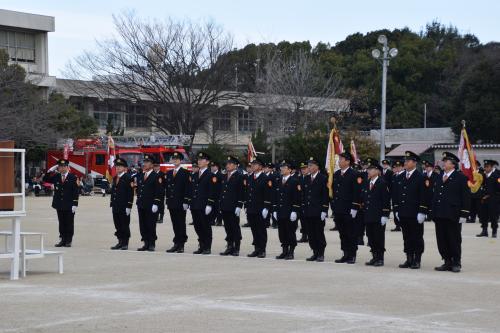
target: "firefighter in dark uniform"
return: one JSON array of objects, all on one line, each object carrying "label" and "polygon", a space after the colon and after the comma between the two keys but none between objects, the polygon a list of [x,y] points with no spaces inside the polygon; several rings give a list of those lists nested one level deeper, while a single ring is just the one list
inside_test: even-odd
[{"label": "firefighter in dark uniform", "polygon": [[210,156],[203,152],[197,153],[199,171],[193,174],[192,179],[192,195],[190,208],[193,219],[194,227],[198,237],[199,248],[192,254],[202,254],[206,255],[211,254],[212,236],[212,228],[209,217],[213,210],[217,210],[217,193],[219,186],[218,181],[219,183],[218,177],[213,174],[212,173],[209,168]]},{"label": "firefighter in dark uniform", "polygon": [[302,189],[297,177],[291,176],[292,164],[290,161],[284,160],[280,163],[281,179],[275,185],[272,195],[272,204],[273,216],[278,225],[278,233],[282,248],[282,253],[275,258],[280,259],[290,260],[294,259],[294,251],[297,244],[296,233],[298,218],[301,208],[301,193]]},{"label": "firefighter in dark uniform", "polygon": [[390,195],[388,187],[384,179],[381,175],[382,169],[377,160],[371,158],[367,171],[367,180],[363,183],[361,192],[364,221],[366,225],[366,231],[368,239],[368,243],[371,248],[372,255],[372,259],[366,263],[366,265],[379,267],[384,265],[385,239],[385,233],[386,225],[389,219],[390,209]]},{"label": "firefighter in dark uniform", "polygon": [[[426,201],[429,205],[432,200],[434,193],[434,185],[440,176],[434,171],[435,167],[431,162],[422,159],[423,172],[425,187],[426,197]],[[430,221],[431,209],[430,205],[428,208],[427,217],[426,221]]]},{"label": "firefighter in dark uniform", "polygon": [[[54,188],[54,192],[52,202],[52,208],[56,209],[58,218],[59,228],[59,233],[60,241],[54,247],[71,247],[74,233],[74,217],[78,206],[79,190],[79,183],[76,175],[69,172],[69,161],[66,159],[60,159],[57,163],[57,173],[48,173],[44,176],[43,181],[53,184]],[[48,171],[53,171],[52,168]]]},{"label": "firefighter in dark uniform", "polygon": [[219,210],[221,214],[226,234],[227,248],[219,255],[228,256],[226,255],[239,256],[241,240],[242,238],[240,226],[240,215],[244,202],[245,194],[244,177],[238,170],[239,160],[233,156],[228,156],[226,162],[226,174],[221,177],[221,193],[219,203]]},{"label": "firefighter in dark uniform", "polygon": [[112,182],[110,206],[112,210],[113,221],[116,229],[115,235],[119,242],[114,246],[110,248],[113,250],[127,250],[130,237],[130,216],[134,195],[134,183],[132,178],[127,169],[128,166],[126,161],[120,158],[116,158],[114,162],[117,173]]},{"label": "firefighter in dark uniform", "polygon": [[[277,185],[277,181],[281,179],[281,177],[279,173],[275,171],[275,164],[270,162],[266,163],[263,171],[265,175],[268,179],[272,181],[273,186],[273,190]],[[271,227],[274,229],[278,228],[277,222],[272,215],[273,214],[268,214],[267,218],[266,219],[266,226],[267,228]]]},{"label": "firefighter in dark uniform", "polygon": [[[355,218],[356,231],[357,239],[357,245],[364,245],[364,237],[366,228],[364,214],[364,210],[359,210]],[[372,162],[371,157],[361,161],[361,170],[357,173],[362,179],[362,183],[366,182],[368,175],[367,171],[369,166]]]},{"label": "firefighter in dark uniform", "polygon": [[444,162],[443,169],[443,175],[437,179],[435,186],[435,190],[432,202],[432,218],[435,224],[437,243],[439,252],[444,261],[444,265],[434,268],[438,271],[445,271],[460,272],[461,268],[461,245],[462,239],[461,235],[462,225],[466,220],[470,212],[470,190],[467,184],[467,177],[456,169],[459,162],[458,157],[449,152],[444,152],[442,161]]},{"label": "firefighter in dark uniform", "polygon": [[[298,241],[298,243],[307,243],[308,241],[308,230],[307,226],[306,221],[303,217],[302,208],[301,210],[301,214],[299,215],[300,223],[300,229],[301,237]],[[301,186],[301,188],[304,188],[304,183],[305,177],[309,174],[309,170],[308,166],[306,162],[301,162],[300,165],[300,175],[298,175],[299,183]],[[301,193],[301,203],[303,200],[303,190]]]},{"label": "firefighter in dark uniform", "polygon": [[324,253],[326,245],[326,241],[324,232],[325,222],[328,213],[329,203],[329,197],[327,183],[327,177],[319,172],[319,160],[311,156],[308,160],[309,175],[305,177],[303,185],[303,217],[308,227],[308,231],[309,245],[313,251],[313,255],[305,260],[310,261],[324,262]]},{"label": "firefighter in dark uniform", "polygon": [[[162,183],[163,189],[162,193],[164,194],[165,193],[165,174],[161,169],[159,161],[155,161],[154,167],[154,171],[157,173],[159,178],[162,178]],[[161,199],[161,203],[158,206],[158,214],[157,223],[162,224],[163,222],[164,217],[165,207],[164,195],[163,195]]]},{"label": "firefighter in dark uniform", "polygon": [[[192,178],[194,174],[199,172],[198,162],[195,158],[192,162],[192,169],[190,174],[191,176],[191,187],[190,185],[191,190],[192,191]],[[192,221],[188,224],[190,225],[194,225],[193,218]],[[193,193],[191,191],[191,194]],[[192,213],[191,214],[192,216]]]},{"label": "firefighter in dark uniform", "polygon": [[484,160],[484,194],[481,207],[482,213],[481,221],[482,233],[479,235],[483,237],[488,237],[488,223],[491,223],[492,235],[493,239],[497,237],[498,221],[500,213],[500,171],[495,167],[498,166],[498,162],[494,160]]},{"label": "firefighter in dark uniform", "polygon": [[[245,189],[245,198],[247,197],[246,193],[248,186],[247,186],[249,178],[252,176],[252,168],[250,163],[246,165],[244,170],[243,177]],[[246,204],[244,204],[244,209],[247,217],[247,221],[246,223],[242,225],[242,227],[247,228],[251,227],[248,221],[248,214],[246,208]]]},{"label": "firefighter in dark uniform", "polygon": [[431,186],[429,181],[425,180],[423,175],[417,168],[417,164],[420,159],[418,155],[410,151],[406,151],[404,164],[405,168],[405,173],[401,176],[401,181],[398,185],[397,191],[399,199],[397,207],[395,209],[394,214],[399,219],[403,234],[404,248],[406,255],[406,261],[398,266],[401,268],[406,268],[419,269],[421,265],[421,257],[424,250],[424,223],[429,206],[426,194],[426,190]]},{"label": "firefighter in dark uniform", "polygon": [[355,229],[355,218],[360,208],[360,194],[362,178],[358,176],[357,172],[350,167],[353,161],[351,154],[347,152],[344,152],[339,155],[339,163],[340,169],[334,173],[333,184],[332,210],[334,215],[335,224],[338,229],[341,243],[341,249],[344,255],[339,259],[335,260],[336,263],[343,263],[354,264],[356,259],[357,247],[357,239]]},{"label": "firefighter in dark uniform", "polygon": [[384,179],[390,190],[392,185],[392,180],[393,172],[391,166],[391,161],[387,160],[389,159],[385,159],[381,161],[382,167],[382,175]]},{"label": "firefighter in dark uniform", "polygon": [[164,196],[164,192],[163,179],[153,170],[154,160],[154,156],[145,154],[143,160],[142,172],[137,174],[137,198],[136,203],[138,211],[141,239],[145,244],[137,251],[155,251],[155,244],[157,237],[156,230],[159,208]]},{"label": "firefighter in dark uniform", "polygon": [[247,212],[247,218],[252,232],[253,238],[254,251],[247,256],[252,257],[265,258],[266,254],[267,239],[266,218],[268,217],[271,204],[270,199],[273,186],[273,182],[263,172],[264,163],[260,159],[256,158],[251,162],[252,170],[252,175],[247,179],[246,190],[246,199],[245,205]]},{"label": "firefighter in dark uniform", "polygon": [[[405,171],[403,167],[404,163],[400,160],[393,161],[393,175],[391,178],[392,183],[390,193],[391,191],[391,201],[393,212],[395,212],[398,205],[398,202],[400,198],[398,190],[402,182],[402,176]],[[394,218],[395,228],[390,230],[392,232],[400,232],[401,228],[399,218],[394,214]]]},{"label": "firefighter in dark uniform", "polygon": [[[216,194],[217,198],[220,197],[221,189],[221,181],[224,176],[221,171],[219,162],[211,161],[210,164],[210,170],[218,179],[218,181],[216,187]],[[210,221],[211,225],[216,226],[222,226],[222,216],[219,209],[213,209],[213,210],[209,216]]]},{"label": "firefighter in dark uniform", "polygon": [[188,237],[186,231],[186,213],[191,200],[191,176],[189,172],[180,165],[183,159],[182,153],[174,152],[172,155],[171,160],[174,165],[174,168],[166,173],[165,180],[165,184],[166,190],[165,194],[167,207],[171,218],[174,235],[173,242],[173,246],[165,252],[172,253],[184,253],[184,245],[187,241]]}]

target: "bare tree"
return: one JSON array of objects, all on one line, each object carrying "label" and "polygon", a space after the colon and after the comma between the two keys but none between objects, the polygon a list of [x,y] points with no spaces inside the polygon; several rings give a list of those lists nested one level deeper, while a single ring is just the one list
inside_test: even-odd
[{"label": "bare tree", "polygon": [[349,106],[341,100],[336,99],[340,80],[335,76],[325,76],[318,63],[310,54],[304,51],[299,51],[287,59],[278,51],[274,51],[266,56],[265,64],[262,73],[258,73],[257,82],[257,89],[259,93],[253,99],[253,103],[270,110],[263,116],[279,118],[290,129],[301,129],[306,130],[310,124],[323,120],[328,121],[332,112],[344,111]]},{"label": "bare tree", "polygon": [[193,139],[196,131],[203,128],[217,106],[230,103],[238,98],[238,93],[225,91],[223,87],[232,74],[232,69],[223,56],[233,48],[232,37],[212,22],[198,24],[187,21],[178,22],[168,18],[165,22],[144,20],[137,17],[132,13],[126,13],[113,17],[117,36],[104,41],[97,41],[96,51],[87,51],[69,64],[66,73],[71,78],[90,81],[84,86],[86,91],[103,98],[125,99],[148,105],[146,115],[152,125],[165,134],[184,134],[191,135]]}]

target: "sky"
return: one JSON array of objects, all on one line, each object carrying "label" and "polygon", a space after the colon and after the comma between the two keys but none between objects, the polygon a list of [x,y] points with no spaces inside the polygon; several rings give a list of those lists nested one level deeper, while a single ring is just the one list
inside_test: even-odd
[{"label": "sky", "polygon": [[500,40],[500,1],[426,0],[415,1],[393,0],[378,1],[368,0],[363,1],[311,0],[307,1],[287,0],[185,0],[181,1],[177,0],[84,0],[0,0],[0,8],[5,9],[54,16],[56,31],[49,33],[49,73],[62,78],[66,63],[86,50],[91,50],[97,40],[112,36],[114,29],[111,15],[132,10],[142,17],[162,20],[166,18],[198,20],[212,19],[232,34],[238,47],[251,43],[308,40],[314,45],[320,41],[334,45],[350,34],[358,32],[365,33],[375,30],[407,27],[417,32],[424,28],[426,24],[435,20],[447,25],[451,24],[457,27],[461,33],[473,33],[484,43]]}]

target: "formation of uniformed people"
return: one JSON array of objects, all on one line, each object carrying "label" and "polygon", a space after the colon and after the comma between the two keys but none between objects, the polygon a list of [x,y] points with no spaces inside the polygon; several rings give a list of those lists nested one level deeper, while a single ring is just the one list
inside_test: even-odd
[{"label": "formation of uniformed people", "polygon": [[[458,170],[459,158],[448,151],[443,154],[443,169],[419,158],[417,154],[407,151],[403,160],[379,162],[371,157],[363,161],[360,168],[348,152],[339,154],[339,169],[334,173],[331,198],[329,194],[328,178],[321,170],[319,159],[311,157],[298,166],[286,159],[279,164],[279,172],[258,158],[254,159],[245,170],[241,171],[239,160],[233,156],[228,156],[222,173],[221,166],[212,162],[209,155],[202,152],[198,153],[191,172],[181,166],[182,154],[175,152],[171,158],[174,168],[165,174],[155,168],[154,155],[144,155],[142,169],[134,174],[127,173],[127,162],[119,158],[114,161],[118,173],[113,179],[110,204],[118,242],[111,250],[127,249],[130,236],[130,217],[135,192],[141,238],[144,244],[138,251],[154,251],[157,239],[156,224],[162,221],[162,206],[168,209],[174,233],[173,245],[167,252],[182,253],[188,238],[186,230],[186,213],[190,209],[199,247],[193,254],[212,254],[212,227],[219,218],[223,223],[226,234],[226,249],[219,254],[225,256],[239,256],[242,237],[239,215],[245,213],[252,235],[253,250],[247,257],[266,258],[267,232],[270,222],[277,225],[282,251],[275,259],[294,260],[294,251],[298,243],[308,242],[312,255],[305,260],[324,262],[326,243],[324,228],[330,205],[340,238],[340,248],[343,254],[335,263],[355,264],[358,245],[363,245],[365,233],[373,257],[365,265],[384,266],[385,230],[392,210],[396,227],[390,231],[402,231],[405,259],[398,267],[403,268],[419,269],[424,251],[424,221],[434,220],[438,249],[444,263],[434,270],[457,272],[461,271],[461,225],[469,219],[473,197],[465,175]],[[57,173],[45,176],[45,180],[54,184],[53,207],[57,210],[61,241],[55,246],[71,246],[74,227],[74,216],[78,202],[78,179],[69,172],[69,161],[59,160]],[[479,191],[479,206],[476,210],[483,230],[477,237],[488,236],[488,225],[492,231],[492,237],[496,237],[500,210],[500,174],[497,161],[484,160],[484,181]],[[302,237],[297,241],[296,236],[299,220]],[[422,172],[418,167],[421,162]]]}]

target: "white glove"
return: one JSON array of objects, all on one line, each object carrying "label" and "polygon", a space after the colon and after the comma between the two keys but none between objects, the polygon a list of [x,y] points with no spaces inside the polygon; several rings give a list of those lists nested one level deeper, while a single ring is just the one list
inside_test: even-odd
[{"label": "white glove", "polygon": [[57,170],[58,165],[57,164],[48,169],[48,172],[52,172],[56,170]]},{"label": "white glove", "polygon": [[77,206],[72,206],[71,210],[73,214],[76,212]]},{"label": "white glove", "polygon": [[293,223],[295,221],[297,220],[297,213],[295,212],[291,212],[290,219]]},{"label": "white glove", "polygon": [[152,213],[156,213],[158,210],[158,206],[154,204],[153,206],[152,204]]},{"label": "white glove", "polygon": [[351,216],[354,220],[357,214],[357,210],[353,209],[352,210],[351,208],[350,213]]},{"label": "white glove", "polygon": [[382,226],[385,226],[387,224],[388,220],[388,218],[384,216],[381,217],[381,222],[380,222]]},{"label": "white glove", "polygon": [[212,207],[208,205],[207,205],[205,209],[205,215],[209,215],[212,211]]},{"label": "white glove", "polygon": [[126,215],[129,216],[131,212],[131,208],[126,208]]},{"label": "white glove", "polygon": [[278,212],[273,212],[273,214],[272,214],[274,219],[277,220],[278,220],[277,213]]},{"label": "white glove", "polygon": [[321,212],[321,221],[325,221],[326,217],[327,217],[327,213],[325,212]]},{"label": "white glove", "polygon": [[262,211],[262,216],[265,220],[268,214],[268,209],[266,208],[265,207]]},{"label": "white glove", "polygon": [[395,212],[395,216],[397,220],[399,220],[399,216],[398,212]]},{"label": "white glove", "polygon": [[189,209],[189,205],[187,204],[183,204],[183,210],[186,211]]},{"label": "white glove", "polygon": [[417,220],[419,224],[421,224],[425,221],[426,215],[422,213],[418,213],[417,216]]},{"label": "white glove", "polygon": [[235,210],[235,214],[238,218],[239,217],[241,212],[241,208],[240,207],[236,207]]},{"label": "white glove", "polygon": [[461,224],[462,224],[466,222],[466,218],[464,217],[460,217],[459,222]]}]

